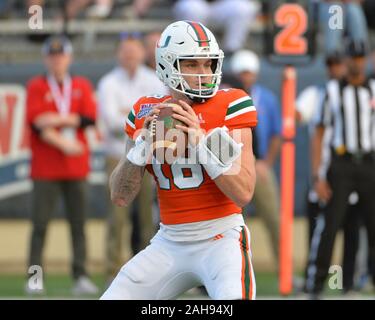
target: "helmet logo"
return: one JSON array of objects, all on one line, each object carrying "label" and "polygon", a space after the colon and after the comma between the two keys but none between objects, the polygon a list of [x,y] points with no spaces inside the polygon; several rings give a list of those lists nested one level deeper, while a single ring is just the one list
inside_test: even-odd
[{"label": "helmet logo", "polygon": [[160,47],[159,43],[158,41],[157,47],[160,48],[166,48],[168,46],[171,39],[171,36],[167,36],[165,40],[165,43],[161,46]]}]

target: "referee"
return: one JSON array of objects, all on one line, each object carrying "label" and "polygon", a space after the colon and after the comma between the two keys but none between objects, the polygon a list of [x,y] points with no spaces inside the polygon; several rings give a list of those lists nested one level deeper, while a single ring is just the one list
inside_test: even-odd
[{"label": "referee", "polygon": [[[330,265],[336,233],[345,222],[349,196],[354,190],[358,193],[360,206],[359,210],[363,215],[363,220],[367,229],[369,246],[370,273],[375,281],[375,198],[373,194],[375,187],[375,104],[375,80],[367,79],[365,74],[366,60],[366,44],[361,42],[351,42],[348,47],[348,73],[346,78],[341,81],[333,80],[328,83],[325,101],[319,116],[318,126],[315,132],[313,168],[315,181],[314,186],[320,200],[327,204],[322,214],[318,218],[312,241],[316,252],[311,252],[307,270],[306,291],[316,297],[322,292]],[[324,170],[322,152],[323,135],[328,131],[332,158],[328,170]]]}]

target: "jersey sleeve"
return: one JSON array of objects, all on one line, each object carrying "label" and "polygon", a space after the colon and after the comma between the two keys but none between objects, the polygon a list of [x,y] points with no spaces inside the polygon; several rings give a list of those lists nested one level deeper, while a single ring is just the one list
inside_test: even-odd
[{"label": "jersey sleeve", "polygon": [[136,126],[136,120],[135,122],[136,116],[135,118],[137,107],[137,102],[132,108],[128,115],[128,116],[126,119],[125,126],[124,128],[127,135],[132,139],[134,139],[134,136],[137,129]]},{"label": "jersey sleeve", "polygon": [[224,121],[224,124],[229,130],[245,128],[254,128],[257,124],[257,112],[252,99],[245,91],[237,89],[233,89],[231,93],[229,103],[228,101],[227,109]]},{"label": "jersey sleeve", "polygon": [[138,130],[142,129],[145,119],[153,107],[157,105],[165,99],[165,96],[150,96],[148,97],[143,97],[138,100],[134,105],[128,115],[126,119],[124,130],[129,137],[134,140],[136,138]]}]

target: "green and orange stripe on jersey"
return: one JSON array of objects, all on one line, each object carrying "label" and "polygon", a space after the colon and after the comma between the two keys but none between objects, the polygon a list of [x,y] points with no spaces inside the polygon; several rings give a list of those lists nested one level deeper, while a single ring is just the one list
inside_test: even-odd
[{"label": "green and orange stripe on jersey", "polygon": [[245,96],[231,102],[228,106],[227,112],[225,118],[225,120],[229,120],[242,114],[253,111],[256,111],[255,107],[254,107],[252,99],[248,96]]},{"label": "green and orange stripe on jersey", "polygon": [[251,260],[249,256],[249,245],[247,232],[245,227],[242,227],[239,240],[240,244],[242,259],[241,281],[242,285],[242,300],[249,300],[253,299],[254,292],[255,288],[255,284],[253,278],[253,272],[252,267]]},{"label": "green and orange stripe on jersey", "polygon": [[193,29],[197,37],[198,41],[200,47],[208,47],[209,45],[209,41],[208,36],[202,24],[198,23],[199,22],[186,21]]},{"label": "green and orange stripe on jersey", "polygon": [[132,108],[132,109],[128,116],[126,120],[126,122],[130,127],[134,129],[136,128],[135,123],[135,115],[134,108]]}]

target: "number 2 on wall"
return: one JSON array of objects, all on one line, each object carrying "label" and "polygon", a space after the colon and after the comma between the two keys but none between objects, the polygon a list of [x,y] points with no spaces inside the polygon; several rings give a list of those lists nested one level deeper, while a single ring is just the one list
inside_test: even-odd
[{"label": "number 2 on wall", "polygon": [[276,36],[274,42],[274,49],[276,54],[285,55],[306,55],[308,47],[307,40],[303,36],[307,29],[308,24],[308,20],[306,12],[299,4],[284,4],[279,7],[275,13],[275,22],[277,26],[283,28]]}]

